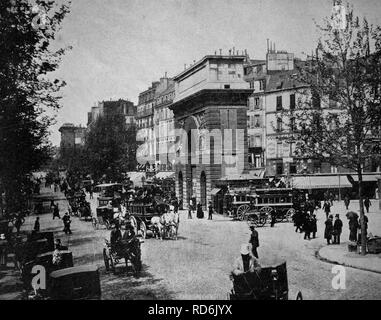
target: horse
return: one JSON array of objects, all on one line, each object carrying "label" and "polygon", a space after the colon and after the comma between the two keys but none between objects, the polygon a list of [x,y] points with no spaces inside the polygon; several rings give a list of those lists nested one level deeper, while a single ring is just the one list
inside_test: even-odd
[{"label": "horse", "polygon": [[164,233],[166,236],[169,232],[171,238],[175,238],[177,241],[178,229],[180,220],[179,213],[169,212],[165,212],[160,218],[160,222],[164,227]]},{"label": "horse", "polygon": [[161,239],[163,239],[163,229],[164,225],[161,222],[161,217],[157,216],[151,218],[151,223],[153,227],[153,232],[155,237]]}]

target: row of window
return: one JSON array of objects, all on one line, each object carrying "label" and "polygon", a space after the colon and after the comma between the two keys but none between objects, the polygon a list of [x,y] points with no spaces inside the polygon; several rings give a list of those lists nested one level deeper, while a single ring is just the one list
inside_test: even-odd
[{"label": "row of window", "polygon": [[[282,96],[277,96],[276,99],[276,111],[282,111],[283,109],[283,105]],[[290,94],[290,110],[294,110],[296,106],[295,94]]]}]

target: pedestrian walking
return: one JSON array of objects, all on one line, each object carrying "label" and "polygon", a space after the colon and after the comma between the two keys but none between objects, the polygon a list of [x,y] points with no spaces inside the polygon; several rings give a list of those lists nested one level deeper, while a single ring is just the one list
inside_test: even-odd
[{"label": "pedestrian walking", "polygon": [[94,190],[93,189],[93,185],[90,185],[89,189],[90,199],[93,199],[93,194]]},{"label": "pedestrian walking", "polygon": [[204,214],[201,203],[198,203],[197,208],[197,218],[202,219],[204,218]]},{"label": "pedestrian walking", "polygon": [[20,229],[22,225],[25,221],[25,220],[20,213],[19,213],[16,218],[15,225],[17,233],[17,235],[19,235]]},{"label": "pedestrian walking", "polygon": [[333,227],[333,217],[334,216],[330,215],[329,216],[325,223],[325,229],[324,236],[327,241],[327,245],[329,245],[332,237]]},{"label": "pedestrian walking", "polygon": [[344,199],[344,203],[346,208],[346,210],[348,210],[350,202],[350,200],[347,194]]},{"label": "pedestrian walking", "polygon": [[371,206],[371,202],[369,198],[370,197],[366,197],[364,201],[364,205],[366,209],[367,213],[369,213],[369,207]]},{"label": "pedestrian walking", "polygon": [[259,239],[258,232],[256,231],[254,226],[250,226],[251,234],[249,242],[251,244],[252,252],[253,256],[257,258],[258,260],[258,254],[257,249],[259,246]]},{"label": "pedestrian walking", "polygon": [[212,220],[213,212],[214,209],[213,208],[212,202],[209,202],[208,213],[208,220]]},{"label": "pedestrian walking", "polygon": [[313,214],[311,218],[311,230],[313,239],[317,238],[316,237],[317,229],[317,221],[316,214]]},{"label": "pedestrian walking", "polygon": [[65,232],[65,234],[72,234],[72,232],[70,228],[71,221],[70,216],[68,212],[67,211],[62,219],[64,224],[64,228],[63,232]]},{"label": "pedestrian walking", "polygon": [[311,228],[311,221],[310,216],[308,213],[305,217],[303,227],[304,233],[305,231],[304,239],[307,240],[307,239],[310,240]]},{"label": "pedestrian walking", "polygon": [[351,216],[353,217],[349,218],[349,232],[350,230],[349,236],[349,240],[352,241],[357,242],[357,232],[359,227],[358,218],[357,216]]},{"label": "pedestrian walking", "polygon": [[326,215],[326,218],[327,220],[331,211],[331,205],[329,201],[327,200],[324,202],[323,209]]},{"label": "pedestrian walking", "polygon": [[335,219],[333,227],[333,244],[340,244],[340,237],[342,232],[342,228],[343,224],[339,216],[339,214],[336,214],[335,217]]},{"label": "pedestrian walking", "polygon": [[173,202],[174,209],[174,213],[177,213],[179,209],[179,203],[177,198],[176,196]]},{"label": "pedestrian walking", "polygon": [[271,219],[270,226],[273,227],[275,226],[276,220],[276,214],[273,210],[271,213]]},{"label": "pedestrian walking", "polygon": [[37,217],[36,217],[34,225],[34,229],[32,229],[36,232],[39,232],[40,230],[40,224],[39,219],[41,218]]},{"label": "pedestrian walking", "polygon": [[58,204],[56,204],[54,205],[53,214],[53,220],[57,217],[58,219],[62,219],[61,218],[59,214],[59,209]]},{"label": "pedestrian walking", "polygon": [[188,219],[192,219],[192,211],[191,206],[189,206],[188,211]]}]

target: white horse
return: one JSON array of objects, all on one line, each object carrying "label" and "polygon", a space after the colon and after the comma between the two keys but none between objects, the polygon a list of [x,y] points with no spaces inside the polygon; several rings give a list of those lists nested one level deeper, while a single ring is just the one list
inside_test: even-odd
[{"label": "white horse", "polygon": [[175,213],[171,211],[172,212],[167,212],[163,214],[160,218],[160,222],[163,226],[165,233],[169,232],[172,238],[174,237],[177,241],[178,228],[179,226],[180,218],[179,213]]},{"label": "white horse", "polygon": [[155,238],[163,239],[162,238],[163,229],[164,225],[161,222],[161,217],[156,216],[151,218],[151,223],[153,227],[153,230]]}]

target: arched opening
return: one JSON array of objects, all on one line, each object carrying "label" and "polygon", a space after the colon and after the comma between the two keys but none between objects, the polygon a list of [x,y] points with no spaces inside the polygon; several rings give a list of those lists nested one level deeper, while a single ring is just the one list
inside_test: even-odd
[{"label": "arched opening", "polygon": [[[183,182],[183,175],[181,170],[178,175],[179,191],[179,200],[183,205],[183,187],[184,189]],[[184,208],[179,208],[182,209]]]},{"label": "arched opening", "polygon": [[207,203],[206,197],[207,199],[206,188],[206,175],[204,171],[202,171],[200,179],[200,191],[201,203],[204,208],[206,208],[207,204],[206,201]]}]

